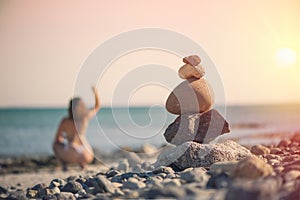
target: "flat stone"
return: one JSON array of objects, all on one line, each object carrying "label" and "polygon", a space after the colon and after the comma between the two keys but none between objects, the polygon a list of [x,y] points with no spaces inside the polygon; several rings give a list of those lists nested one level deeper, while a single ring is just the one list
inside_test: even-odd
[{"label": "flat stone", "polygon": [[273,173],[273,169],[270,165],[266,163],[262,160],[256,157],[247,157],[239,162],[237,165],[235,170],[233,174],[236,177],[253,179],[257,179],[258,178],[267,176],[272,174]]},{"label": "flat stone", "polygon": [[175,145],[179,145],[185,142],[190,141],[194,141],[200,143],[207,143],[213,140],[217,137],[225,133],[230,132],[229,125],[220,113],[216,110],[212,109],[212,110],[206,112],[202,114],[198,113],[191,114],[191,113],[181,115],[177,117],[173,123],[171,123],[165,131],[164,136],[167,142]]},{"label": "flat stone", "polygon": [[156,167],[161,166],[168,166],[172,164],[176,166],[179,170],[183,170],[190,167],[210,167],[213,163],[225,161],[229,161],[240,160],[244,158],[252,155],[250,151],[244,147],[231,140],[228,140],[221,143],[211,144],[202,144],[195,142],[186,142],[179,146],[174,148],[163,151],[159,156],[155,164]]}]

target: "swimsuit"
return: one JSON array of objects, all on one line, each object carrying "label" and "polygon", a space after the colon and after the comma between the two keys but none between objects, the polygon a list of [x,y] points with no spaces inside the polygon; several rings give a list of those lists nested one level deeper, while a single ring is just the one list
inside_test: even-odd
[{"label": "swimsuit", "polygon": [[65,152],[67,149],[68,151],[70,147],[73,147],[78,154],[82,155],[84,151],[85,147],[82,145],[72,145],[71,143],[71,145],[67,143],[68,144],[64,143],[64,148]]}]

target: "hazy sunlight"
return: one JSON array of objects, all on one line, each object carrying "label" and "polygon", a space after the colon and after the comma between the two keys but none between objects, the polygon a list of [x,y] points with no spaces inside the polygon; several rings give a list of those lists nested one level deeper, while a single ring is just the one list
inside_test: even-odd
[{"label": "hazy sunlight", "polygon": [[276,59],[278,66],[283,67],[290,67],[294,66],[296,62],[297,56],[295,51],[289,48],[281,48],[277,50],[276,55]]}]

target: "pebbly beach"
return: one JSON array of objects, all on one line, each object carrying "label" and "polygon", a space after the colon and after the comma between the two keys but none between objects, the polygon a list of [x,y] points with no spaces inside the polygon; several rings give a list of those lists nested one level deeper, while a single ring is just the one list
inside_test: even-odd
[{"label": "pebbly beach", "polygon": [[[277,199],[299,199],[299,183],[300,171],[299,167],[300,139],[300,132],[291,138],[282,140],[278,144],[268,145],[256,145],[246,148],[228,139],[227,144],[235,145],[230,148],[220,145],[215,146],[213,155],[215,159],[208,163],[202,158],[194,156],[194,162],[189,159],[191,155],[187,154],[182,155],[179,159],[182,166],[177,162],[177,167],[160,165],[166,161],[164,152],[168,152],[169,157],[176,156],[174,152],[182,147],[167,146],[162,150],[157,149],[153,146],[147,145],[136,153],[124,151],[115,152],[111,155],[102,156],[106,163],[92,163],[85,171],[79,171],[79,166],[71,166],[68,172],[63,172],[57,164],[48,162],[43,167],[36,165],[36,168],[24,165],[23,170],[19,170],[5,171],[5,167],[10,168],[19,164],[21,159],[9,160],[1,159],[1,170],[0,181],[1,189],[0,199],[9,199],[152,199],[156,198],[179,199]],[[206,144],[194,144],[198,152],[208,147]],[[218,156],[218,149],[229,156]],[[23,162],[30,163],[29,158],[23,158]],[[195,148],[187,150],[191,153]],[[42,165],[42,158],[39,165]],[[181,162],[185,160],[191,162]],[[189,167],[185,164],[192,165]]]},{"label": "pebbly beach", "polygon": [[259,144],[244,146],[233,140],[227,139],[219,139],[221,135],[229,135],[231,126],[218,110],[214,108],[214,96],[209,84],[204,78],[205,70],[201,65],[201,59],[195,55],[183,58],[184,65],[178,71],[179,75],[184,81],[177,86],[170,94],[166,102],[166,108],[169,112],[178,116],[165,130],[163,135],[167,144],[160,147],[145,143],[139,148],[124,147],[109,153],[99,152],[95,149],[94,160],[83,170],[77,165],[70,165],[68,171],[62,171],[59,162],[54,156],[1,158],[0,163],[0,199],[166,199],[202,199],[229,200],[240,199],[251,200],[256,199],[260,200],[271,199],[299,199],[300,179],[300,133],[295,133],[292,137],[283,139],[277,143],[267,145]]}]

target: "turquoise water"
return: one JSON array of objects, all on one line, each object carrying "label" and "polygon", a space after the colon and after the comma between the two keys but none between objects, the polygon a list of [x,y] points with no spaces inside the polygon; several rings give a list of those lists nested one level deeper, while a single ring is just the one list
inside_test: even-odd
[{"label": "turquoise water", "polygon": [[[87,132],[87,139],[93,147],[103,151],[110,151],[124,146],[135,147],[139,147],[145,143],[150,143],[156,146],[160,146],[166,143],[163,137],[163,133],[167,126],[175,119],[176,115],[168,114],[165,109],[157,107],[149,108],[147,107],[133,108],[102,108],[95,118],[90,123]],[[67,110],[64,108],[7,108],[5,109],[0,109],[0,155],[18,155],[31,154],[35,155],[46,154],[52,154],[51,144],[54,138],[57,127],[63,117],[67,115]],[[232,132],[225,137],[245,137],[252,134],[258,134],[278,132],[285,132],[288,134],[300,130],[300,106],[292,105],[294,106],[232,106],[227,108],[226,118],[232,126]]]}]

